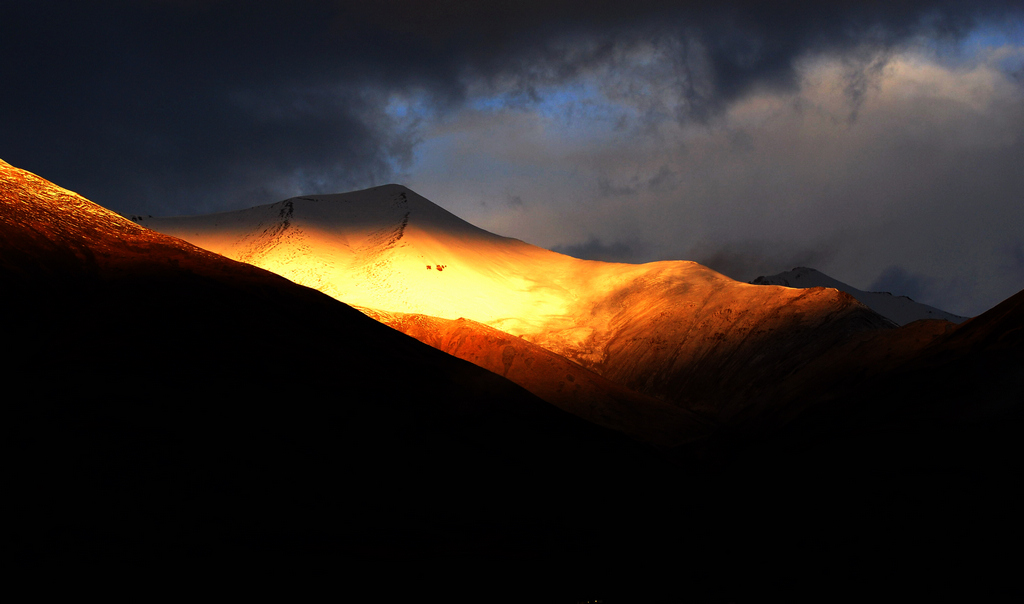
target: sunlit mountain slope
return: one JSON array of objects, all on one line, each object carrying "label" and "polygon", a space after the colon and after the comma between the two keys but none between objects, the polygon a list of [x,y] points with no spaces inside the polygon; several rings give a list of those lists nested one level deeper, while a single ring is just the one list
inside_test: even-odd
[{"label": "sunlit mountain slope", "polygon": [[846,294],[832,289],[801,290],[741,284],[698,264],[684,261],[632,265],[580,260],[480,230],[402,186],[390,185],[346,194],[300,197],[270,205],[222,214],[164,219],[133,217],[139,223],[235,259],[265,268],[357,306],[450,319],[467,318],[525,339],[575,361],[615,381],[646,394],[695,403],[704,400],[726,413],[722,400],[748,396],[853,332],[887,326],[887,322]]},{"label": "sunlit mountain slope", "polygon": [[[572,296],[563,284],[573,287],[579,276],[561,256],[512,239],[496,236],[473,226],[403,187],[387,186],[346,194],[303,197],[231,213],[166,219],[134,217],[139,223],[229,257],[262,267],[354,305],[455,319],[462,317],[505,326],[505,330],[518,334],[550,330],[552,321],[571,313]],[[529,270],[542,264],[545,274],[529,274]]]},{"label": "sunlit mountain slope", "polygon": [[[37,176],[0,162],[0,310],[7,319],[0,378],[8,386],[3,407],[9,457],[5,477],[11,545],[23,555],[85,562],[216,557],[219,564],[326,565],[348,585],[355,576],[376,589],[400,579],[422,594],[414,569],[446,582],[437,592],[449,593],[453,568],[472,577],[501,572],[472,601],[519,585],[523,601],[559,601],[595,584],[624,601],[679,601],[801,596],[847,598],[853,585],[868,593],[948,594],[950,582],[985,600],[1014,600],[1019,563],[1010,553],[1023,538],[1017,492],[1023,464],[1024,291],[962,325],[927,320],[897,329],[864,329],[880,319],[834,290],[741,286],[683,262],[631,267],[643,277],[595,297],[605,305],[572,317],[607,316],[608,356],[643,365],[649,345],[712,341],[703,357],[680,360],[687,391],[762,401],[766,407],[740,423],[719,423],[700,448],[667,451],[647,447],[559,411],[501,378],[414,341],[321,293],[137,226]],[[540,380],[544,388],[589,380],[566,405],[594,403],[595,422],[612,419],[645,431],[648,408],[632,417],[607,404],[630,400],[523,338],[469,322],[369,310],[388,323],[501,373]],[[643,333],[641,321],[650,317],[661,333]],[[698,317],[685,323],[676,306]]]},{"label": "sunlit mountain slope", "polygon": [[803,267],[798,267],[789,271],[770,276],[760,276],[750,283],[762,285],[777,285],[796,288],[824,287],[837,289],[848,293],[870,308],[898,325],[905,325],[914,321],[926,319],[940,319],[959,324],[968,318],[960,316],[917,302],[906,296],[895,296],[888,292],[866,292],[850,286],[814,269]]},{"label": "sunlit mountain slope", "polygon": [[12,525],[7,538],[28,556],[168,556],[177,561],[195,555],[223,554],[227,563],[247,555],[430,558],[439,552],[502,555],[510,551],[546,554],[549,541],[521,544],[523,526],[540,533],[626,535],[604,521],[614,508],[610,498],[573,510],[580,493],[606,488],[625,493],[669,483],[643,473],[664,467],[630,439],[562,412],[499,376],[426,346],[323,294],[256,267],[240,263],[139,226],[33,174],[0,162],[0,309],[7,321],[0,378],[7,388],[3,408],[10,459],[4,476]]}]

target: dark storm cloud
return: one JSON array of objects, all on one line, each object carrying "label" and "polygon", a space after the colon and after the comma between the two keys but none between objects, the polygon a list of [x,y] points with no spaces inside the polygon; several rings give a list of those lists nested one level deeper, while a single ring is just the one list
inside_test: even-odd
[{"label": "dark storm cloud", "polygon": [[748,241],[741,243],[732,243],[726,246],[705,242],[692,247],[686,257],[718,272],[739,281],[749,282],[761,276],[769,276],[792,268],[822,266],[834,255],[834,251],[830,246],[822,245],[812,248],[801,248],[795,249],[754,241]]},{"label": "dark storm cloud", "polygon": [[680,119],[704,119],[753,88],[792,86],[794,58],[807,50],[851,47],[865,42],[882,46],[923,31],[955,37],[983,16],[1013,9],[1013,2],[887,2],[883,3],[757,2],[520,2],[507,7],[478,2],[239,2],[194,0],[69,2],[39,0],[5,5],[0,32],[3,131],[0,156],[121,211],[157,213],[201,212],[267,202],[288,194],[331,191],[380,183],[408,161],[417,141],[416,116],[386,113],[390,93],[423,94],[425,111],[443,113],[462,104],[472,88],[511,89],[538,101],[538,86],[562,82],[595,65],[611,61],[616,51],[658,38],[677,55],[681,105],[675,109]]},{"label": "dark storm cloud", "polygon": [[597,192],[603,197],[628,197],[633,196],[642,191],[669,192],[677,188],[679,184],[678,175],[666,165],[662,165],[655,174],[643,179],[639,174],[635,174],[620,182],[614,182],[606,176],[599,177],[597,181]]},{"label": "dark storm cloud", "polygon": [[628,242],[618,241],[607,243],[596,237],[591,237],[586,243],[574,244],[551,247],[553,251],[580,259],[631,263],[641,262],[648,252],[642,242]]},{"label": "dark storm cloud", "polygon": [[900,295],[904,295],[916,300],[924,299],[933,287],[933,281],[922,275],[915,274],[900,266],[894,265],[886,268],[870,286],[868,290],[879,292],[896,292]]},{"label": "dark storm cloud", "polygon": [[[6,117],[2,150],[6,159],[122,211],[171,213],[209,211],[271,201],[286,193],[332,191],[380,182],[390,176],[394,165],[409,160],[415,140],[411,122],[386,115],[382,89],[366,85],[378,77],[371,64],[362,64],[361,46],[387,45],[386,37],[340,33],[330,26],[338,12],[326,3],[308,3],[285,11],[275,5],[187,2],[121,3],[40,3],[5,11],[1,46],[6,60],[0,68],[3,81],[18,94],[5,94],[0,102]],[[386,51],[365,54],[380,63],[391,59]]]},{"label": "dark storm cloud", "polygon": [[[612,59],[615,49],[658,39],[695,40],[706,53],[708,73],[702,74],[690,56],[694,46],[683,43],[673,46],[681,69],[686,72],[681,84],[692,117],[703,117],[757,86],[790,87],[795,83],[793,60],[807,51],[839,50],[866,45],[880,49],[916,35],[953,39],[963,34],[983,19],[998,19],[1010,12],[1021,13],[1020,3],[1004,0],[983,2],[929,0],[880,2],[823,2],[808,0],[769,2],[750,0],[712,2],[659,0],[572,2],[544,1],[501,3],[399,1],[374,3],[364,10],[369,22],[400,34],[403,41],[429,62],[425,67],[437,76],[434,81],[455,87],[449,93],[456,99],[462,91],[449,75],[513,82],[531,95],[540,84],[563,81],[598,63]],[[851,82],[851,94],[857,94],[861,83]]]},{"label": "dark storm cloud", "polygon": [[600,195],[605,197],[612,196],[631,196],[637,193],[640,188],[638,177],[630,177],[628,184],[614,184],[608,177],[602,177],[598,179],[597,187]]},{"label": "dark storm cloud", "polygon": [[1001,267],[1016,283],[1024,283],[1024,241],[1019,241],[1006,247],[1002,250],[1005,256]]},{"label": "dark storm cloud", "polygon": [[17,82],[20,93],[3,98],[4,115],[18,118],[6,120],[3,152],[8,161],[35,171],[115,209],[166,213],[209,211],[221,206],[254,203],[237,199],[260,187],[275,188],[283,178],[337,178],[339,184],[379,179],[390,174],[388,159],[409,156],[409,143],[400,140],[400,131],[388,130],[367,98],[330,74],[316,75],[306,59],[318,42],[302,35],[303,19],[254,11],[239,19],[221,9],[225,4],[175,3],[131,4],[44,3],[31,9],[6,12],[3,37],[4,55],[19,57],[3,64],[3,82]]}]

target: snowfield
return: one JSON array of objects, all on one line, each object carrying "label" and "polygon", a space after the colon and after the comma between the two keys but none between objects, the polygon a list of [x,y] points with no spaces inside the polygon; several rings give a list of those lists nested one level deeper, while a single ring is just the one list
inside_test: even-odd
[{"label": "snowfield", "polygon": [[401,185],[388,185],[345,194],[305,196],[236,212],[164,219],[132,217],[140,224],[226,256],[264,268],[357,307],[450,319],[469,319],[532,342],[637,391],[662,398],[697,397],[721,401],[722,384],[735,380],[737,388],[757,388],[745,375],[772,375],[791,365],[794,370],[805,356],[852,332],[892,325],[837,288],[797,289],[740,283],[691,261],[666,261],[637,265],[580,260],[479,229]]}]

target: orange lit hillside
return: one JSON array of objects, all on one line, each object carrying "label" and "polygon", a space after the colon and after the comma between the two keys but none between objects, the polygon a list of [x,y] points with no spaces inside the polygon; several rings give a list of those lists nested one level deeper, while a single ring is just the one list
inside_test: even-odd
[{"label": "orange lit hillside", "polygon": [[467,318],[524,338],[636,390],[661,397],[722,400],[723,387],[739,396],[799,367],[805,356],[816,354],[855,331],[888,326],[888,322],[838,290],[821,288],[802,290],[740,283],[693,262],[679,261],[634,265],[580,260],[479,229],[406,188],[389,185],[346,194],[300,197],[247,210],[205,216],[137,219],[142,224],[235,259],[255,264],[356,306],[450,319]]}]

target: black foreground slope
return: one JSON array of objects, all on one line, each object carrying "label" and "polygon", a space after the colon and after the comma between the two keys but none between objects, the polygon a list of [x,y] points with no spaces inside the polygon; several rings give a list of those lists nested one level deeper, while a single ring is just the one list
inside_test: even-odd
[{"label": "black foreground slope", "polygon": [[219,551],[409,559],[441,555],[542,556],[586,546],[591,535],[614,536],[615,528],[595,530],[596,518],[611,511],[604,506],[577,510],[574,502],[608,484],[618,493],[661,483],[648,474],[665,470],[647,451],[628,440],[559,411],[506,380],[419,343],[318,292],[139,227],[33,175],[0,163],[0,309],[8,319],[3,343],[13,358],[4,366],[6,427],[15,451],[9,493],[16,493],[18,542],[26,551],[47,555],[177,555]]},{"label": "black foreground slope", "polygon": [[[950,330],[911,359],[876,374],[854,361],[854,373],[870,374],[860,379],[846,379],[831,389],[817,393],[817,400],[786,427],[745,440],[719,443],[732,461],[726,473],[740,486],[728,506],[739,515],[741,506],[731,503],[760,494],[787,494],[748,515],[745,521],[761,543],[795,539],[814,572],[791,584],[814,585],[819,593],[841,592],[896,593],[913,599],[937,595],[1019,602],[1024,595],[1019,570],[1022,560],[1017,544],[1024,538],[1020,485],[1024,472],[1024,290],[989,311]],[[885,347],[901,337],[914,337],[911,327],[927,332],[935,327],[920,323],[882,334],[873,343]]]},{"label": "black foreground slope", "polygon": [[13,506],[13,543],[26,555],[88,560],[142,556],[346,560],[346,570],[383,567],[387,580],[433,563],[475,573],[516,569],[515,585],[532,587],[555,578],[554,587],[531,593],[526,601],[684,601],[712,597],[835,596],[892,587],[911,595],[947,592],[952,587],[999,596],[1019,596],[1012,550],[1021,535],[1015,486],[1022,474],[1020,394],[1022,295],[959,327],[917,360],[827,393],[781,430],[735,440],[720,435],[719,457],[671,467],[645,449],[554,409],[500,378],[418,343],[317,292],[144,229],[28,173],[0,163],[0,309],[6,318],[4,424],[10,448],[6,488]]}]

